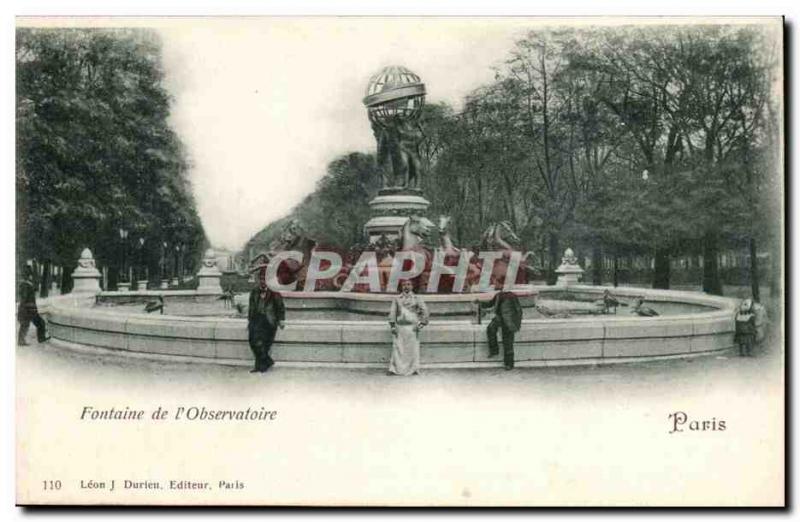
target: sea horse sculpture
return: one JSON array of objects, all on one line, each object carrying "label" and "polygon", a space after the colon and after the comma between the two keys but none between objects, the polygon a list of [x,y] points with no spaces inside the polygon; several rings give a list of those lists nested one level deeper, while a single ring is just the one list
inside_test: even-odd
[{"label": "sea horse sculpture", "polygon": [[[511,254],[515,251],[519,251],[521,240],[514,231],[512,225],[507,221],[502,221],[491,225],[482,234],[480,247],[482,251],[503,251],[503,256],[494,263],[490,280],[492,286],[497,284],[504,285],[511,258]],[[527,262],[528,258],[532,256],[532,252],[525,252],[521,257],[515,280],[515,284],[527,284],[529,273],[534,271],[533,267],[529,266]]]},{"label": "sea horse sculpture", "polygon": [[[275,254],[284,251],[294,251],[302,253],[302,262],[295,259],[284,259],[277,269],[277,281],[282,285],[296,283],[295,288],[299,290],[311,290],[306,287],[307,273],[312,256],[315,251],[326,251],[340,253],[338,249],[322,245],[308,235],[298,220],[294,219],[285,225],[279,236],[270,244],[269,252],[259,254],[251,262],[250,271],[265,269]],[[335,290],[339,288],[335,285],[341,279],[338,274],[332,278],[316,280],[314,290]],[[324,270],[330,266],[328,261],[322,261],[320,269]]]},{"label": "sea horse sculpture", "polygon": [[[423,243],[429,238],[430,232],[434,225],[431,221],[424,217],[418,216],[410,216],[401,229],[399,239],[398,252],[417,252],[423,255],[425,259],[425,266],[421,274],[413,280],[415,288],[419,291],[423,291],[427,288],[428,280],[433,259],[432,251]],[[402,267],[405,271],[411,267],[407,265]]]},{"label": "sea horse sculpture", "polygon": [[[462,253],[466,252],[469,261],[465,283],[467,289],[478,283],[480,278],[481,266],[474,252],[457,248],[454,244],[450,236],[449,227],[451,220],[450,216],[440,215],[438,223],[438,227],[440,246],[438,250],[441,251],[446,265],[451,266],[456,266],[460,261]],[[439,284],[439,291],[448,293],[453,291],[453,285],[455,280],[455,276],[449,274],[441,276]]]}]

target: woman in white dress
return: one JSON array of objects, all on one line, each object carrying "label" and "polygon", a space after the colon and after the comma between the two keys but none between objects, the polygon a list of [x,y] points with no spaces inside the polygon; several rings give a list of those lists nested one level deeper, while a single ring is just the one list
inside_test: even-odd
[{"label": "woman in white dress", "polygon": [[419,332],[428,322],[428,311],[422,298],[413,293],[413,285],[411,281],[405,279],[401,284],[401,293],[393,299],[389,315],[389,322],[393,338],[393,344],[388,374],[401,375],[419,374],[420,356]]}]

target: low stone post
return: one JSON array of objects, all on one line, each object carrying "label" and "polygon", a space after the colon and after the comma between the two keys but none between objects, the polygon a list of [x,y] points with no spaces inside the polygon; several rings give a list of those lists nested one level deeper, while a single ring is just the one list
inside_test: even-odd
[{"label": "low stone post", "polygon": [[561,265],[557,268],[555,272],[558,276],[556,284],[559,286],[568,286],[580,283],[584,271],[578,263],[578,261],[571,248],[567,248],[562,259]]},{"label": "low stone post", "polygon": [[222,292],[221,281],[222,274],[216,264],[216,256],[213,249],[208,249],[205,253],[202,263],[203,265],[197,275],[198,281],[198,291],[209,292]]},{"label": "low stone post", "polygon": [[101,292],[100,283],[102,276],[96,266],[95,261],[91,252],[88,248],[84,248],[78,261],[78,266],[72,273],[73,283],[74,281],[72,293],[91,293],[95,294]]},{"label": "low stone post", "polygon": [[137,283],[137,291],[147,291],[148,281],[147,279],[142,279],[144,280],[138,280]]},{"label": "low stone post", "polygon": [[126,292],[130,291],[131,283],[129,282],[119,282],[117,285],[117,290],[121,292]]}]

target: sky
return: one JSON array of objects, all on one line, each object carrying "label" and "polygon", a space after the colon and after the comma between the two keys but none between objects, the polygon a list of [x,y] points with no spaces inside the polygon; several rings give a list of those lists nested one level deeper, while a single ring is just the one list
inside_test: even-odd
[{"label": "sky", "polygon": [[369,77],[386,65],[403,65],[420,75],[427,88],[429,103],[443,101],[458,107],[466,94],[494,78],[492,67],[502,61],[516,40],[531,25],[522,20],[495,19],[490,23],[476,19],[362,18],[231,18],[198,20],[161,27],[166,84],[174,99],[170,121],[187,147],[192,165],[190,175],[201,219],[212,246],[236,250],[264,226],[287,213],[309,193],[324,174],[328,163],[339,155],[353,151],[374,152],[375,144],[362,100]]}]

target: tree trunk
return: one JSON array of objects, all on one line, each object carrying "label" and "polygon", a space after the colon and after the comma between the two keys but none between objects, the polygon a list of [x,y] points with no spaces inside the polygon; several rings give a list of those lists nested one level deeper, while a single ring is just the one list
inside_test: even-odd
[{"label": "tree trunk", "polygon": [[121,282],[119,276],[120,271],[120,267],[114,263],[109,265],[108,270],[108,278],[107,283],[108,289],[118,289],[119,282]]},{"label": "tree trunk", "polygon": [[72,278],[71,276],[71,272],[65,264],[62,271],[61,284],[61,295],[71,292],[73,284]]},{"label": "tree trunk", "polygon": [[549,232],[548,237],[549,265],[548,269],[547,280],[547,285],[555,285],[557,278],[555,271],[558,267],[560,263],[559,238],[556,232]]},{"label": "tree trunk", "polygon": [[477,179],[478,210],[479,232],[483,234],[484,228],[484,214],[483,197],[482,180],[480,176]]},{"label": "tree trunk", "polygon": [[619,274],[619,257],[616,250],[613,255],[613,286],[618,288],[619,280],[618,276]]},{"label": "tree trunk", "polygon": [[750,277],[752,297],[754,301],[760,303],[760,280],[758,272],[757,248],[756,246],[756,239],[751,237],[749,242],[750,260]]},{"label": "tree trunk", "polygon": [[669,289],[670,285],[670,256],[668,248],[657,248],[655,253],[653,279],[652,286],[657,289]]},{"label": "tree trunk", "polygon": [[50,260],[45,260],[43,266],[42,270],[42,274],[40,282],[40,292],[39,294],[41,298],[46,298],[49,294],[49,289],[51,280],[51,276],[52,264]]},{"label": "tree trunk", "polygon": [[710,294],[717,295],[723,295],[722,286],[719,273],[718,248],[718,239],[716,233],[708,233],[704,236],[703,243],[703,291]]},{"label": "tree trunk", "polygon": [[33,280],[34,286],[38,288],[39,282],[41,281],[40,266],[37,259],[33,258],[30,262],[30,266],[33,273]]},{"label": "tree trunk", "polygon": [[634,257],[629,254],[625,256],[625,274],[624,272],[625,278],[622,282],[624,284],[630,284],[632,276],[634,265]]},{"label": "tree trunk", "polygon": [[779,234],[776,240],[774,240],[770,252],[770,265],[769,288],[769,296],[770,302],[774,303],[779,306],[782,303],[778,302],[782,299],[782,264],[780,236]]},{"label": "tree trunk", "polygon": [[598,286],[602,285],[602,251],[599,245],[594,245],[592,249],[592,285]]},{"label": "tree trunk", "polygon": [[547,262],[548,255],[548,251],[547,244],[548,238],[545,234],[541,236],[540,255],[540,266],[546,281],[547,277],[548,261]]}]

